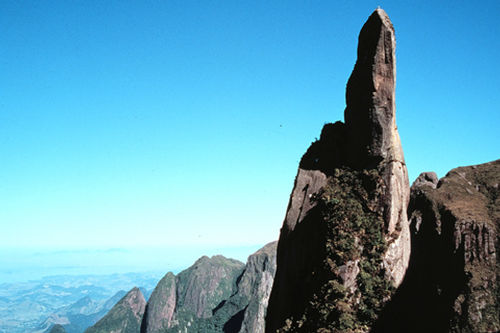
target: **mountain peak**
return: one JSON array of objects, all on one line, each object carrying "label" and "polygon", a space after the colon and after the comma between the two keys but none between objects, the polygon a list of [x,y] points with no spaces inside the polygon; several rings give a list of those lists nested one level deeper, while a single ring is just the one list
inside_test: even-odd
[{"label": "mountain peak", "polygon": [[142,293],[138,287],[134,287],[102,318],[93,326],[87,329],[84,333],[107,333],[111,332],[118,333],[139,332],[146,305],[145,299]]},{"label": "mountain peak", "polygon": [[396,64],[395,51],[396,43],[393,25],[384,10],[377,8],[362,27],[358,40],[357,60],[353,71],[348,81],[346,91],[346,108],[344,114],[346,124],[348,128],[351,145],[350,149],[355,154],[349,157],[359,164],[376,163],[383,159],[393,159],[404,161],[400,142],[395,122],[395,96]]},{"label": "mountain peak", "polygon": [[[393,288],[401,284],[409,262],[410,238],[406,210],[409,199],[409,182],[395,117],[395,90],[396,72],[394,27],[384,10],[376,9],[361,28],[355,66],[346,86],[345,124],[339,121],[324,126],[319,139],[311,145],[302,157],[280,236],[277,254],[277,269],[271,294],[266,322],[266,331],[273,332],[279,329],[304,332],[325,328],[334,330],[344,325],[345,317],[358,328],[370,326],[380,312],[382,304],[391,298]],[[378,297],[376,308],[371,308],[369,316],[362,311]],[[329,318],[317,316],[322,312],[329,312]],[[368,283],[375,289],[365,290]],[[376,289],[377,296],[371,294]]]}]

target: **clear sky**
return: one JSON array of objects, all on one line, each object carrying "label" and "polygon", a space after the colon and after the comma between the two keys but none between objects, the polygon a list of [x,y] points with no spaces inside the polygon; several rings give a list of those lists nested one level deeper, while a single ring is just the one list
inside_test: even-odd
[{"label": "clear sky", "polygon": [[36,249],[81,249],[96,251],[119,248],[175,248],[181,246],[254,249],[278,237],[300,157],[319,134],[324,123],[343,119],[346,83],[355,62],[358,32],[372,11],[380,5],[389,14],[397,33],[397,120],[411,182],[423,171],[435,170],[441,178],[453,167],[486,162],[500,157],[500,67],[497,59],[500,53],[500,1],[377,1],[0,1],[0,247],[0,261],[15,258],[15,250]]}]

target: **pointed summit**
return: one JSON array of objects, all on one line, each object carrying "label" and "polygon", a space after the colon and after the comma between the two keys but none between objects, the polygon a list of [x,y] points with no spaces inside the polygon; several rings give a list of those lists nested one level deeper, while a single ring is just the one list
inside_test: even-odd
[{"label": "pointed summit", "polygon": [[144,297],[139,288],[134,287],[102,318],[93,326],[87,329],[84,333],[107,333],[111,332],[116,333],[136,333],[140,331],[140,326],[146,305]]},{"label": "pointed summit", "polygon": [[277,269],[266,318],[266,332],[310,332],[322,329],[335,330],[350,324],[354,331],[364,332],[374,323],[384,303],[390,299],[394,288],[400,285],[408,265],[410,250],[409,230],[406,211],[409,198],[409,180],[395,120],[395,80],[396,76],[394,27],[384,10],[378,8],[370,16],[360,31],[356,64],[347,84],[346,95],[345,123],[339,122],[325,125],[318,140],[311,145],[301,160],[280,236],[277,254]]},{"label": "pointed summit", "polygon": [[354,156],[350,157],[358,164],[370,164],[377,163],[382,159],[393,159],[404,161],[400,142],[395,123],[395,88],[396,74],[395,51],[396,42],[393,25],[384,10],[378,8],[371,15],[360,31],[356,64],[347,84],[346,95],[345,124],[349,129],[352,152]]}]

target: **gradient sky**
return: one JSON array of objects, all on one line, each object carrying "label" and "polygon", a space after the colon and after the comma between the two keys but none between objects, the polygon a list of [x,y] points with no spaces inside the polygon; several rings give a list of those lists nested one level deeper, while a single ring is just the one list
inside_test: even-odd
[{"label": "gradient sky", "polygon": [[300,157],[319,134],[324,123],[343,119],[345,104],[345,85],[356,60],[357,35],[369,15],[379,5],[387,11],[397,31],[397,120],[411,182],[423,171],[436,171],[441,178],[453,167],[482,163],[499,158],[500,136],[500,38],[500,1],[377,1],[0,1],[0,224],[0,246],[4,249],[41,249],[173,248],[177,246],[236,247],[254,248],[278,238]]}]

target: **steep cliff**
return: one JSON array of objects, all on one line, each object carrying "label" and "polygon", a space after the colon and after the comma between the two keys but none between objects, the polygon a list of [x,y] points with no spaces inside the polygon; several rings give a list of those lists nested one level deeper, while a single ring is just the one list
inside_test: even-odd
[{"label": "steep cliff", "polygon": [[214,315],[213,322],[218,323],[223,323],[223,325],[219,325],[216,331],[228,333],[259,333],[264,332],[266,310],[276,268],[276,252],[277,242],[273,242],[268,244],[250,256],[243,272],[238,279],[236,292],[227,300],[226,300],[215,310]]},{"label": "steep cliff", "polygon": [[266,325],[266,332],[285,331],[348,330],[367,331],[376,320],[382,308],[402,281],[409,261],[410,241],[406,209],[409,198],[409,183],[401,145],[395,121],[395,40],[393,26],[385,12],[377,8],[360,31],[357,62],[347,84],[346,95],[345,123],[325,124],[319,140],[312,144],[302,158],[279,239],[277,258],[277,270],[269,303]]},{"label": "steep cliff", "polygon": [[151,333],[152,332],[160,332],[165,329],[170,328],[174,313],[176,304],[176,296],[177,298],[175,276],[172,272],[168,272],[159,282],[152,293],[150,298],[146,306],[143,322],[141,328],[141,332]]},{"label": "steep cliff", "polygon": [[84,333],[135,333],[139,332],[142,319],[145,310],[146,302],[141,292],[138,288],[133,288],[100,320],[93,326],[87,329]]},{"label": "steep cliff", "polygon": [[[410,218],[412,234],[412,248],[411,266],[394,307],[401,309],[404,303],[407,312],[399,315],[403,322],[398,329],[406,329],[404,325],[410,325],[411,331],[458,332],[500,332],[500,276],[499,250],[500,208],[500,159],[493,162],[472,166],[453,169],[444,177],[438,181],[434,173],[422,173],[412,186],[408,213]],[[393,322],[385,327],[395,327]],[[425,322],[418,318],[426,318]]]},{"label": "steep cliff", "polygon": [[141,327],[141,332],[229,332],[264,332],[264,320],[269,296],[276,268],[276,242],[272,242],[250,256],[245,266],[236,260],[224,258],[223,256],[205,257],[200,258],[196,263],[176,276],[172,273],[167,273],[154,290],[148,302]]},{"label": "steep cliff", "polygon": [[244,264],[236,260],[226,258],[219,255],[211,258],[204,256],[197,260],[193,265],[176,276],[172,272],[167,273],[155,288],[147,305],[141,328],[141,332],[153,333],[158,332],[199,331],[212,331],[216,329],[218,323],[213,323],[213,315],[216,309],[236,291],[236,283],[244,268]]},{"label": "steep cliff", "polygon": [[277,241],[268,244],[264,247],[249,257],[244,273],[238,285],[238,290],[248,295],[249,302],[245,309],[240,333],[263,333],[265,330],[265,317],[267,310],[267,306],[273,283],[276,269],[276,259]]}]

